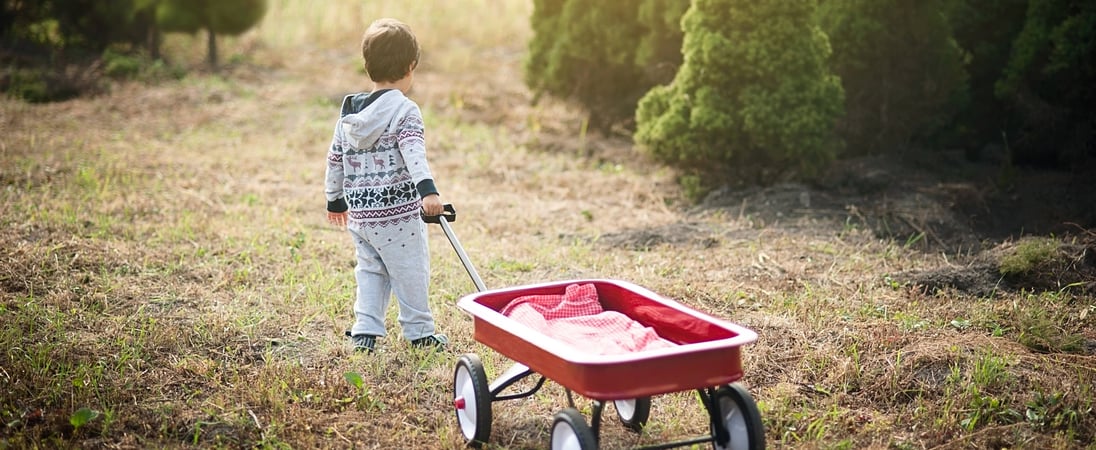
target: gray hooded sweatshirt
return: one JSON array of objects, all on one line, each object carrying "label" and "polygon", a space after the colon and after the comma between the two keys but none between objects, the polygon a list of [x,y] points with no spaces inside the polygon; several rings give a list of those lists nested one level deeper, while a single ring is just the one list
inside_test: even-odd
[{"label": "gray hooded sweatshirt", "polygon": [[426,157],[423,120],[419,106],[398,90],[382,90],[372,93],[365,93],[347,96],[344,100],[341,113],[328,154],[325,187],[328,211],[335,212],[349,211],[348,227],[356,229],[381,226],[389,226],[420,219],[421,197],[437,193]]}]

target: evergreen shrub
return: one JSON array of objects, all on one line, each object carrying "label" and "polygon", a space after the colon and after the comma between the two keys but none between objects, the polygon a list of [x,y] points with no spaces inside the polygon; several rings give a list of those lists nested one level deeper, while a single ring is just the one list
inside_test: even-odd
[{"label": "evergreen shrub", "polygon": [[688,0],[534,0],[534,11],[530,20],[534,32],[525,66],[525,83],[539,95],[546,94],[571,101],[585,108],[590,116],[591,125],[602,130],[633,117],[636,103],[651,86],[669,79],[680,62],[680,16],[688,5]]},{"label": "evergreen shrub", "polygon": [[831,51],[826,37],[814,23],[816,2],[799,0],[695,0],[684,16],[683,64],[670,84],[655,87],[640,101],[636,114],[636,143],[658,159],[700,175],[708,186],[728,183],[727,176],[734,175],[749,183],[772,181],[775,174],[813,175],[828,165],[840,151],[841,144],[834,134],[835,122],[842,112],[843,94],[839,79],[830,72],[826,60]]},{"label": "evergreen shrub", "polygon": [[825,0],[819,8],[819,23],[829,37],[833,49],[832,68],[841,79],[846,96],[846,116],[841,120],[839,129],[848,147],[848,156],[897,152],[913,142],[927,142],[952,123],[967,101],[967,75],[964,68],[963,53],[953,38],[947,16],[949,0]]}]

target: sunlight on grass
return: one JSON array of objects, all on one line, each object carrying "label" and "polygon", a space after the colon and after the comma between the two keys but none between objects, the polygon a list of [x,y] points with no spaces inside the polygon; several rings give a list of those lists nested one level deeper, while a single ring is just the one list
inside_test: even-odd
[{"label": "sunlight on grass", "polygon": [[1037,237],[1023,239],[1007,254],[1000,259],[1000,273],[1005,276],[1025,274],[1040,266],[1048,263],[1058,257],[1057,253],[1061,244],[1057,239]]},{"label": "sunlight on grass", "polygon": [[317,3],[304,0],[281,0],[271,2],[271,6],[260,27],[262,41],[274,48],[292,52],[311,47],[345,49],[345,60],[357,62],[360,57],[360,38],[368,24],[379,18],[392,17],[407,23],[415,33],[423,50],[423,64],[436,70],[458,72],[472,69],[479,65],[481,49],[495,47],[518,52],[530,36],[528,18],[532,10],[532,2],[518,0],[431,1],[410,2],[394,0],[368,1],[332,0],[317,8]]}]

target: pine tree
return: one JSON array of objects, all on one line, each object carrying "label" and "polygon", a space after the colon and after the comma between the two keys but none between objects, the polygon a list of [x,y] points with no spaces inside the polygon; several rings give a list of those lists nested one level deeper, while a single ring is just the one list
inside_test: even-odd
[{"label": "pine tree", "polygon": [[839,79],[829,71],[826,61],[830,51],[827,39],[814,23],[815,2],[800,0],[695,0],[684,16],[684,61],[671,84],[654,88],[639,102],[635,141],[657,158],[693,171],[707,178],[705,185],[726,181],[712,178],[725,176],[732,171],[755,182],[764,182],[766,175],[782,172],[810,175],[823,168],[836,156],[841,144],[833,134],[834,122],[841,115],[843,95]]},{"label": "pine tree", "polygon": [[639,24],[646,30],[637,47],[635,65],[643,69],[650,84],[644,87],[644,91],[655,85],[669,83],[682,62],[681,48],[683,39],[681,19],[691,3],[687,0],[641,0],[638,15]]},{"label": "pine tree", "polygon": [[266,0],[159,0],[156,9],[156,22],[164,32],[176,32],[195,33],[203,29],[207,31],[208,63],[215,69],[219,66],[216,35],[239,35],[256,25],[266,13]]},{"label": "pine tree", "polygon": [[637,44],[647,31],[638,21],[640,0],[535,0],[532,21],[534,36],[529,45],[530,52],[525,66],[525,82],[538,94],[545,93],[576,102],[589,110],[591,125],[605,129],[622,118],[631,117],[639,97],[652,85],[643,68],[636,65]]},{"label": "pine tree", "polygon": [[1001,77],[1009,56],[1012,43],[1023,26],[1028,0],[956,0],[954,9],[948,14],[952,31],[957,43],[964,53],[965,69],[969,76],[968,85],[970,104],[960,113],[955,130],[958,143],[966,148],[969,157],[977,160],[979,151],[989,142],[1001,143],[1003,133],[1013,127],[1014,120],[1006,102],[996,97],[994,86]]},{"label": "pine tree", "polygon": [[1023,28],[1013,43],[1008,63],[996,87],[998,97],[1014,106],[1023,120],[1022,128],[1011,145],[1018,161],[1051,165],[1069,163],[1088,157],[1096,157],[1096,2],[1081,0],[1030,0]]},{"label": "pine tree", "polygon": [[852,155],[891,152],[918,138],[925,139],[953,121],[956,112],[965,104],[967,76],[963,66],[963,54],[952,37],[951,28],[946,16],[946,0],[825,0],[819,12],[820,24],[829,37],[833,49],[832,68],[841,78],[846,95],[846,117],[842,120],[840,129]]}]

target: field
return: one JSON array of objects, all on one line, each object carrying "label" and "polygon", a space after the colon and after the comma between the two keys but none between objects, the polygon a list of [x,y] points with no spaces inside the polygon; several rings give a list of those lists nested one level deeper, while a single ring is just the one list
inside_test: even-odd
[{"label": "field", "polygon": [[[367,356],[350,351],[343,332],[352,323],[353,251],[345,232],[326,224],[322,186],[325,154],[342,95],[369,88],[360,67],[358,40],[365,25],[377,17],[394,16],[412,25],[425,49],[411,96],[424,108],[430,161],[444,200],[459,210],[453,228],[489,288],[582,278],[620,278],[757,331],[760,340],[744,348],[745,385],[760,405],[769,448],[1096,448],[1096,240],[1092,171],[1044,174],[937,159],[918,168],[878,159],[842,163],[818,187],[791,183],[716,192],[696,203],[674,181],[676,173],[637,154],[626,134],[589,134],[580,110],[548,98],[536,102],[521,80],[531,2],[518,0],[442,2],[276,0],[258,30],[222,41],[227,66],[217,75],[202,68],[203,37],[170,36],[165,54],[192,70],[182,81],[120,83],[103,95],[48,105],[0,99],[0,448],[465,448],[452,409],[452,372],[461,353],[478,353],[493,378],[511,363],[472,339],[471,320],[454,303],[476,290],[441,229],[431,227],[432,304],[440,329],[453,341],[449,352],[420,352],[401,340],[393,306],[381,353]],[[564,389],[550,383],[537,396],[496,404],[490,449],[544,448],[552,415],[567,403]],[[646,432],[631,434],[608,420],[601,448],[624,448],[705,434],[709,427],[694,394],[656,396]]]}]

